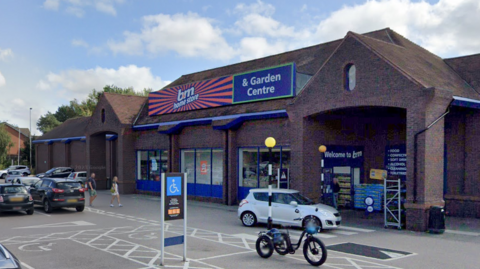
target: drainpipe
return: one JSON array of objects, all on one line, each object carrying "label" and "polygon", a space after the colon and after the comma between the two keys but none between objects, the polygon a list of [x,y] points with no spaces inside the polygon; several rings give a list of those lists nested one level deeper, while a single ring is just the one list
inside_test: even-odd
[{"label": "drainpipe", "polygon": [[413,199],[413,203],[417,203],[417,161],[418,141],[418,136],[423,133],[425,132],[442,119],[450,112],[450,108],[452,103],[454,100],[452,100],[449,104],[445,113],[444,113],[424,129],[420,131],[414,135],[414,180]]}]

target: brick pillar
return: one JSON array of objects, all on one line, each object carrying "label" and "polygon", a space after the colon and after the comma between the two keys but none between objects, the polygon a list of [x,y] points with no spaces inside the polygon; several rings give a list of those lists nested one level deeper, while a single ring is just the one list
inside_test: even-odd
[{"label": "brick pillar", "polygon": [[169,149],[169,161],[168,159],[169,165],[169,172],[180,172],[180,159],[179,138],[178,140],[179,136],[178,134],[170,134],[169,137],[170,142]]},{"label": "brick pillar", "polygon": [[236,130],[227,130],[225,133],[226,142],[228,142],[226,146],[225,156],[227,165],[226,171],[228,175],[227,179],[228,181],[228,185],[224,181],[224,192],[227,192],[228,199],[227,204],[232,205],[238,204],[237,195],[238,197],[238,174],[237,169],[239,161],[238,158],[237,146],[236,137]]},{"label": "brick pillar", "polygon": [[[432,123],[441,117],[445,112],[451,99],[445,96],[435,96],[425,104],[419,101],[417,105],[407,110],[407,201],[405,205],[406,213],[406,225],[408,230],[425,231],[428,229],[428,217],[430,207],[435,205],[442,206],[446,205],[443,199],[444,175],[444,119],[440,120],[424,132],[418,135],[415,144],[415,135],[425,129]],[[416,149],[416,165],[415,162],[415,147]],[[436,95],[439,93],[435,91]]]}]

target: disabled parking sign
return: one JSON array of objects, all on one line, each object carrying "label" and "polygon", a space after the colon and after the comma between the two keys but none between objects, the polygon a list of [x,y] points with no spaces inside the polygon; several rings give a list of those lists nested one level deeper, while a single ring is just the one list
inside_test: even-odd
[{"label": "disabled parking sign", "polygon": [[181,192],[182,186],[182,178],[180,177],[167,177],[167,196],[173,196],[182,195],[182,190]]}]

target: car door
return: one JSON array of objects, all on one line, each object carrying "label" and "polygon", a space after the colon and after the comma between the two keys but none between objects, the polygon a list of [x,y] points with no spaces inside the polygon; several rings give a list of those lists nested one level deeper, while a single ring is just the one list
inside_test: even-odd
[{"label": "car door", "polygon": [[253,206],[254,207],[257,214],[257,221],[261,222],[266,223],[268,218],[268,193],[266,192],[254,192],[253,195],[255,200],[251,201]]},{"label": "car door", "polygon": [[39,181],[35,183],[33,188],[30,189],[30,194],[31,194],[35,204],[36,203],[40,200],[39,192],[39,189],[41,185],[43,182],[43,180],[39,180]]},{"label": "car door", "polygon": [[290,205],[290,202],[295,200],[290,194],[286,193],[274,193],[273,195],[272,210],[273,208],[272,215],[272,220],[277,223],[282,224],[292,225],[296,222],[295,219],[300,218],[300,212],[296,206]]}]

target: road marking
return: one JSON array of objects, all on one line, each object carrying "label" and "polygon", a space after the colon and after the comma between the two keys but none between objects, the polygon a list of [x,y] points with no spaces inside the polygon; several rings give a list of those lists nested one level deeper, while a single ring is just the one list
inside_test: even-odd
[{"label": "road marking", "polygon": [[242,234],[234,234],[233,236],[241,238],[243,238],[255,241],[257,240],[258,236],[256,236],[248,234],[240,233]]},{"label": "road marking", "polygon": [[[40,243],[32,243],[30,244],[26,244],[19,247],[18,246],[19,250],[30,252],[37,252],[50,251],[52,250],[48,247],[50,247],[55,243],[50,243],[45,246],[39,244],[42,244]],[[29,246],[34,246],[32,245],[37,245],[38,249],[34,250],[24,249]]]},{"label": "road marking", "polygon": [[359,234],[356,232],[351,232],[336,230],[332,230],[331,233],[345,235],[350,235]]},{"label": "road marking", "polygon": [[339,226],[338,229],[344,230],[348,230],[362,232],[373,232],[376,230],[365,229],[352,227],[344,226]]},{"label": "road marking", "polygon": [[52,216],[45,213],[40,212],[35,210],[34,212],[37,214],[38,214],[44,215],[49,217]]},{"label": "road marking", "polygon": [[30,266],[23,262],[21,262],[22,266],[26,268],[27,269],[34,269],[34,268]]},{"label": "road marking", "polygon": [[88,226],[97,225],[95,224],[84,221],[75,221],[73,222],[68,222],[60,223],[48,224],[32,226],[21,227],[13,228],[14,229],[21,229],[40,228],[60,228],[67,227],[84,226]]},{"label": "road marking", "polygon": [[445,230],[445,233],[456,234],[462,235],[475,236],[480,236],[480,233],[467,232],[452,230]]}]

